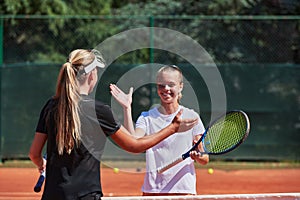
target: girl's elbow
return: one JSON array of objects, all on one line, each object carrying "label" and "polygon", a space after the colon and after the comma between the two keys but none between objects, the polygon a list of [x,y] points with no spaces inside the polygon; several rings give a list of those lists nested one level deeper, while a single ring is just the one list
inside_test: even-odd
[{"label": "girl's elbow", "polygon": [[38,158],[39,158],[40,155],[38,153],[31,151],[28,153],[28,158],[29,156],[30,160],[34,160]]},{"label": "girl's elbow", "polygon": [[33,160],[33,156],[34,157],[31,151],[30,153],[29,151],[28,156],[30,159],[31,160]]}]

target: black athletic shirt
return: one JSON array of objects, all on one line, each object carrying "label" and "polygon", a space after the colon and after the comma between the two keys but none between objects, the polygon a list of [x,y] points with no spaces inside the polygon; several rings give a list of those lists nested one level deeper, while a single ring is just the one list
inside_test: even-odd
[{"label": "black athletic shirt", "polygon": [[99,192],[102,196],[102,190],[100,180],[100,162],[107,136],[114,134],[119,129],[121,125],[114,117],[110,107],[83,94],[79,105],[80,109],[81,130],[82,134],[81,138],[82,140],[81,144],[73,149],[70,155],[64,152],[64,155],[58,155],[56,140],[56,129],[54,119],[57,101],[52,98],[48,101],[42,110],[40,116],[36,130],[36,132],[44,133],[48,135],[47,144],[47,157],[46,176],[45,187],[42,198],[44,200],[74,200],[93,192]]}]

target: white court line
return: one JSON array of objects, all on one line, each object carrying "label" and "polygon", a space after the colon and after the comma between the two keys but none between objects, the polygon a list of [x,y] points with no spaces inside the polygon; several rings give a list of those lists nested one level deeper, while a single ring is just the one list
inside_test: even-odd
[{"label": "white court line", "polygon": [[300,200],[300,193],[266,193],[264,194],[234,194],[214,195],[206,195],[186,196],[150,196],[152,197],[147,196],[141,197],[143,196],[121,197],[103,197],[102,200],[174,200],[178,199],[176,200],[182,199],[180,200],[191,199],[195,199],[193,200],[199,199],[203,199],[201,200],[208,199],[256,199],[260,199],[264,200],[269,199],[275,199],[296,200]]},{"label": "white court line", "polygon": [[[272,199],[297,200],[300,200],[300,193],[265,193],[263,194],[233,194],[211,195],[207,195],[185,196],[135,196],[113,197],[102,197],[102,200],[179,200],[179,199],[183,200],[188,199],[186,200],[192,199],[196,200],[198,199],[204,200],[223,199],[221,200],[229,199],[227,200],[234,199],[255,199],[255,200],[259,199],[263,200]],[[41,198],[39,194],[35,194],[27,192],[0,192],[0,200],[38,200]]]}]

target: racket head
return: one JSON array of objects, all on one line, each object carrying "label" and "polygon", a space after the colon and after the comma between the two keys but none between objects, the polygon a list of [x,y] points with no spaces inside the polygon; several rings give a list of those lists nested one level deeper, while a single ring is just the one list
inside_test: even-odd
[{"label": "racket head", "polygon": [[243,143],[248,136],[250,131],[250,122],[248,117],[246,113],[240,110],[235,110],[226,113],[215,120],[208,126],[205,137],[203,139],[203,146],[205,153],[214,155],[223,154],[231,151],[236,148],[242,143]]}]

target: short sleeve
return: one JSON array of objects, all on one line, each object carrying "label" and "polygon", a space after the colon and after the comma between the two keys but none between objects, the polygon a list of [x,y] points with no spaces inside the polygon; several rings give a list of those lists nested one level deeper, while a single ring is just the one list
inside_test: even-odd
[{"label": "short sleeve", "polygon": [[42,109],[40,113],[39,119],[37,124],[36,131],[36,132],[48,134],[47,131],[46,121],[47,113],[48,112],[51,100],[51,99],[47,101],[47,102]]},{"label": "short sleeve", "polygon": [[138,118],[136,122],[136,128],[139,128],[145,131],[146,133],[147,131],[147,127],[146,120],[145,118],[150,114],[147,112],[142,112],[140,116]]},{"label": "short sleeve", "polygon": [[96,102],[96,112],[98,121],[102,130],[104,131],[105,135],[109,136],[113,134],[118,131],[118,130],[121,126],[121,123],[115,117],[110,107],[110,106],[103,104],[100,102]]},{"label": "short sleeve", "polygon": [[196,127],[193,128],[193,136],[202,135],[204,133],[205,129],[205,128],[202,121],[200,117],[197,113],[195,113],[197,116],[198,120],[198,124],[194,126]]}]

